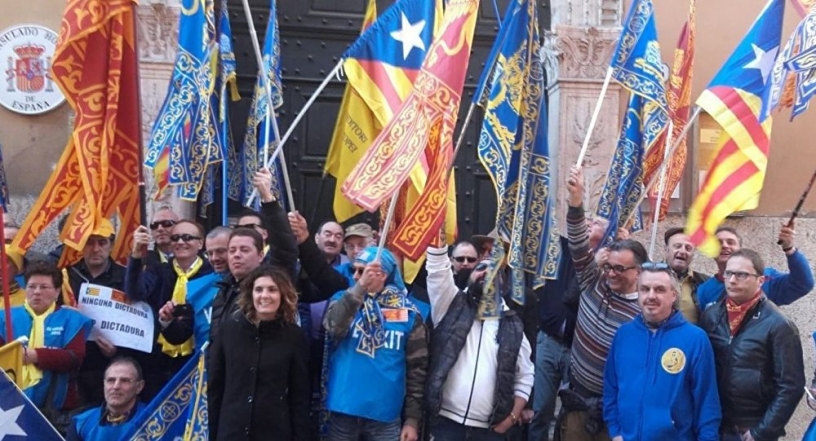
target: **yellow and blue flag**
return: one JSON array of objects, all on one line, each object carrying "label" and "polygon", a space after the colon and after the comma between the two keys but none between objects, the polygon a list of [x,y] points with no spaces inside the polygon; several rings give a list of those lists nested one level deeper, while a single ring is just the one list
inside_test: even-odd
[{"label": "yellow and blue flag", "polygon": [[533,55],[530,29],[531,17],[527,10],[529,0],[514,0],[509,4],[499,33],[489,56],[474,97],[477,104],[484,107],[483,124],[479,138],[478,157],[493,182],[497,197],[497,211],[496,228],[499,235],[504,241],[509,241],[513,227],[513,220],[518,194],[518,183],[521,159],[521,144],[516,141],[523,128],[524,118],[522,111],[525,86],[529,80],[530,60]]},{"label": "yellow and blue flag", "polygon": [[632,230],[640,230],[640,209],[638,204],[643,190],[643,158],[646,150],[656,142],[667,128],[669,119],[664,82],[664,65],[661,59],[652,0],[635,0],[629,10],[623,31],[612,59],[612,77],[631,93],[617,146],[607,174],[607,180],[601,193],[596,214],[610,222],[601,244],[606,244],[614,238],[619,227],[628,227],[619,223],[635,215]]},{"label": "yellow and blue flag", "polygon": [[[280,58],[279,33],[277,21],[276,0],[271,0],[270,5],[269,17],[263,49],[263,62],[266,78],[259,72],[250,109],[243,145],[240,154],[240,160],[241,166],[234,173],[234,178],[240,179],[240,199],[245,206],[253,189],[252,180],[256,171],[263,167],[264,149],[271,156],[277,146],[273,127],[275,115],[275,110],[283,105]],[[272,192],[277,200],[286,202],[284,185],[279,156],[271,167],[272,179]],[[271,91],[271,97],[267,96],[267,90]],[[256,198],[256,209],[259,202]]]},{"label": "yellow and blue flag", "polygon": [[202,440],[208,438],[207,399],[207,376],[205,347],[189,360],[176,374],[150,403],[137,414],[133,418],[130,432],[121,438],[133,441],[153,441],[183,439],[188,440]]},{"label": "yellow and blue flag", "polygon": [[719,254],[720,245],[714,234],[726,217],[737,211],[753,209],[757,207],[767,168],[773,117],[762,115],[763,97],[767,96],[770,85],[772,69],[780,46],[785,0],[769,0],[745,37],[696,102],[705,111],[723,128],[721,133],[714,159],[703,184],[689,212],[685,229],[691,240],[704,254],[713,257]]},{"label": "yellow and blue flag", "polygon": [[211,99],[215,83],[212,60],[216,50],[215,31],[214,0],[186,0],[182,3],[179,31],[179,48],[167,95],[153,127],[145,159],[145,166],[152,169],[163,166],[159,160],[165,155],[167,159],[167,186],[178,186],[178,196],[184,200],[195,201],[203,185],[205,172],[209,165],[224,160],[220,143],[216,112]]}]

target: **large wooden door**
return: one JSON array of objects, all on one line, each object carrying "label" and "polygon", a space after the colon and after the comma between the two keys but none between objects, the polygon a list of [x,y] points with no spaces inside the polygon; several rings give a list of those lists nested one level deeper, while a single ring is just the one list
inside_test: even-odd
[{"label": "large wooden door", "polygon": [[[281,60],[285,102],[279,117],[281,132],[285,131],[316,88],[338,61],[345,49],[358,36],[367,0],[279,0],[277,4],[280,33]],[[312,231],[320,222],[333,218],[331,207],[335,183],[333,178],[322,176],[323,166],[346,82],[333,80],[317,99],[284,147],[297,209],[310,221]],[[460,237],[466,238],[475,233],[486,233],[493,228],[496,209],[495,191],[476,155],[479,131],[482,123],[481,111],[476,108],[461,151],[456,159],[458,209]],[[228,0],[237,63],[239,88],[242,100],[231,107],[232,131],[237,146],[242,142],[253,88],[256,80],[257,63],[253,52],[250,34],[240,1]],[[480,7],[473,52],[466,79],[466,87],[456,132],[457,137],[471,101],[471,97],[498,29],[496,10],[491,0],[483,0]],[[269,0],[249,0],[257,30],[262,45],[268,20]],[[541,4],[542,27],[548,26],[549,18],[548,1]],[[382,12],[391,4],[391,0],[378,0],[378,11]],[[377,215],[365,213],[360,219],[376,223]],[[499,0],[497,8],[503,12],[509,0]],[[230,207],[230,214],[241,209],[237,204]]]}]

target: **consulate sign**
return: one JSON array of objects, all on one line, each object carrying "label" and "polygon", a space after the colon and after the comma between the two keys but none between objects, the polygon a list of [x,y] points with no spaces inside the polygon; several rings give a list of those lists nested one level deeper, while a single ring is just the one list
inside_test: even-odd
[{"label": "consulate sign", "polygon": [[54,31],[38,25],[25,24],[4,29],[0,35],[0,61],[3,82],[0,86],[0,104],[13,112],[28,115],[42,114],[54,109],[64,102],[65,98],[50,76],[51,62],[59,36]]}]

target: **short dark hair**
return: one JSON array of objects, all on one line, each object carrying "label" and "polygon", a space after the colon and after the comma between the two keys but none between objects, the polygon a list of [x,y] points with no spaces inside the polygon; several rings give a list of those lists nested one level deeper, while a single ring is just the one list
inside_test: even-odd
[{"label": "short dark hair", "polygon": [[342,231],[342,233],[345,233],[345,229],[339,222],[330,219],[325,221],[320,224],[319,225],[316,231],[317,234],[319,234],[327,224],[332,223],[339,225]]},{"label": "short dark hair", "polygon": [[63,280],[63,273],[56,265],[48,261],[40,260],[35,260],[26,265],[24,279],[27,285],[30,278],[37,275],[51,277],[55,288],[59,290],[62,288]]},{"label": "short dark hair", "polygon": [[745,248],[741,248],[741,249],[735,252],[730,256],[728,260],[730,260],[736,257],[741,257],[746,259],[750,261],[756,272],[760,276],[764,275],[765,265],[764,261],[759,254],[754,250]]},{"label": "short dark hair", "polygon": [[721,232],[728,232],[734,235],[737,239],[739,245],[741,246],[742,244],[742,238],[736,230],[735,228],[728,226],[721,226],[716,229],[715,234],[715,235]]},{"label": "short dark hair", "polygon": [[230,235],[229,240],[230,241],[235,237],[248,237],[252,239],[254,245],[259,252],[263,252],[264,247],[263,238],[255,229],[242,227],[234,229]]},{"label": "short dark hair", "polygon": [[255,210],[250,209],[246,209],[241,212],[240,212],[238,217],[237,219],[239,220],[244,217],[253,216],[251,217],[256,217],[259,219],[259,223],[261,227],[266,228],[266,226],[264,222],[264,218],[261,213]]},{"label": "short dark hair", "polygon": [[648,255],[643,245],[638,241],[631,239],[624,239],[620,240],[615,240],[609,247],[609,252],[629,250],[633,253],[635,260],[635,264],[640,265],[648,261]]},{"label": "short dark hair", "polygon": [[666,231],[664,235],[664,239],[665,245],[668,245],[670,238],[678,234],[684,234],[685,230],[683,227],[672,227],[674,228],[670,228]]},{"label": "short dark hair", "polygon": [[119,355],[120,356],[115,356],[105,369],[105,373],[112,366],[116,364],[129,364],[133,367],[136,372],[137,376],[137,380],[143,380],[143,373],[141,365],[132,357]]}]

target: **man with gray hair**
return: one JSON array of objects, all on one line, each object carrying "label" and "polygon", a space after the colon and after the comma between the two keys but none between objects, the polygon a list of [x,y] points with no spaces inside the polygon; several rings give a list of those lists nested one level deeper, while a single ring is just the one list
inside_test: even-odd
[{"label": "man with gray hair", "polygon": [[677,441],[718,441],[721,416],[713,351],[704,331],[687,321],[676,307],[681,286],[668,263],[642,263],[637,283],[638,297],[641,313],[632,321],[621,326],[615,336],[606,361],[604,375],[604,418],[612,441],[642,439],[654,440],[670,438]]}]

